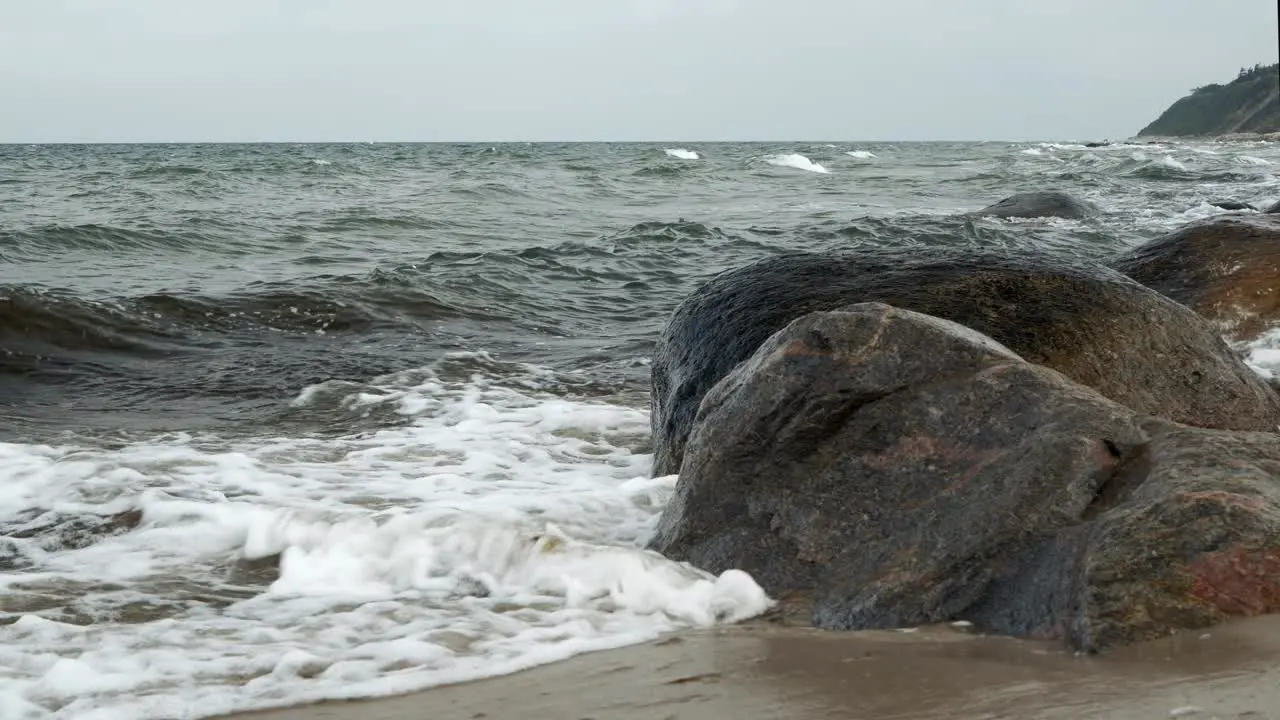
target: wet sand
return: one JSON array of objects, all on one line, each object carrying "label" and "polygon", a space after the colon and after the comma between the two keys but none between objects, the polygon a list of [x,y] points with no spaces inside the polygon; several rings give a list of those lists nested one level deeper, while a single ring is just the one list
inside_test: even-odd
[{"label": "wet sand", "polygon": [[831,633],[762,623],[672,636],[650,644],[589,654],[508,676],[433,689],[410,695],[369,701],[339,702],[236,715],[235,720],[400,720],[437,719],[700,720],[949,719],[1202,718],[1280,720],[1280,615],[1175,636],[1097,656],[1080,657],[1043,643],[979,636],[948,627],[902,632]]}]

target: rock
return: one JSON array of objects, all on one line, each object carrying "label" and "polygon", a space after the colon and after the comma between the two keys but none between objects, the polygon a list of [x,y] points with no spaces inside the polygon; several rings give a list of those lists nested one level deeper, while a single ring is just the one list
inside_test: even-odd
[{"label": "rock", "polygon": [[1009,218],[1038,218],[1053,217],[1069,219],[1084,219],[1097,214],[1097,208],[1093,204],[1076,198],[1066,193],[1055,191],[1041,191],[1016,194],[976,212],[975,215]]},{"label": "rock", "polygon": [[1213,200],[1208,203],[1215,207],[1229,211],[1248,210],[1257,210],[1257,208],[1249,203],[1230,200]]},{"label": "rock", "polygon": [[873,302],[802,316],[774,335],[712,390],[701,405],[674,496],[660,519],[651,548],[716,573],[734,567],[750,572],[772,596],[809,602],[813,623],[825,629],[895,628],[965,619],[984,631],[1064,641],[1076,649],[1093,650],[1280,607],[1280,435],[1195,430],[1140,416],[1051,370],[1027,363],[993,340],[948,322]]},{"label": "rock", "polygon": [[1080,553],[1085,614],[1075,632],[1082,647],[1101,647],[1165,636],[1172,630],[1205,627],[1228,618],[1280,612],[1280,436],[1270,433],[1223,432],[1181,427],[1166,421],[1148,420],[1142,424],[1148,443],[1136,449],[1114,486],[1118,502],[1088,527],[1077,532]]},{"label": "rock", "polygon": [[1280,321],[1280,218],[1261,216],[1219,217],[1193,223],[1129,251],[1110,262],[1111,267],[1185,305],[1211,321],[1220,331],[1236,339],[1253,338]]},{"label": "rock", "polygon": [[1084,145],[1087,148],[1109,147],[1112,143],[1108,141],[1091,141],[1084,144]]},{"label": "rock", "polygon": [[106,515],[92,514],[70,515],[54,511],[31,509],[11,522],[0,523],[0,536],[13,539],[34,541],[46,552],[82,549],[94,544],[102,539],[134,530],[142,522],[143,514],[141,510],[133,509]]},{"label": "rock", "polygon": [[996,339],[1031,362],[1050,367],[1134,410],[1202,427],[1273,431],[1280,422],[1280,400],[1273,389],[1247,368],[1204,320],[1181,305],[1100,265],[1062,261],[1029,254],[984,254],[880,248],[840,255],[804,254],[777,256],[716,276],[679,305],[657,342],[652,361],[652,424],[656,475],[678,473],[685,441],[703,395],[736,365],[750,357],[764,340],[799,316],[860,302],[877,301],[958,322]]}]

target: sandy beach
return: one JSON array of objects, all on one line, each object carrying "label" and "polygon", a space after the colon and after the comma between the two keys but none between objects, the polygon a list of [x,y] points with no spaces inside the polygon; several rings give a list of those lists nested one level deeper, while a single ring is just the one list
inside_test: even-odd
[{"label": "sandy beach", "polygon": [[520,718],[734,720],[856,718],[947,719],[1204,718],[1280,719],[1280,617],[1263,617],[1084,658],[1043,643],[973,635],[960,628],[924,628],[907,632],[834,633],[760,623],[673,636],[645,645],[583,655],[509,676],[444,687],[410,695],[369,701],[331,703],[236,715],[234,720],[323,720],[357,717],[367,720],[406,720],[419,718],[514,719]]}]

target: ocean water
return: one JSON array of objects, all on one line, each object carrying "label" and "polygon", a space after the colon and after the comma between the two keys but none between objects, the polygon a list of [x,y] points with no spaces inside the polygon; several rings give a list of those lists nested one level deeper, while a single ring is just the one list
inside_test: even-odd
[{"label": "ocean water", "polygon": [[[1280,146],[1257,142],[1087,146],[1062,143],[886,144],[857,143],[669,144],[0,146],[0,605],[0,718],[185,719],[328,698],[370,697],[498,674],[688,628],[731,623],[765,612],[771,601],[739,571],[715,577],[642,550],[676,478],[649,478],[648,367],[651,344],[676,303],[712,274],[777,252],[879,246],[1007,248],[1031,245],[1073,256],[1104,257],[1218,210],[1207,201],[1230,198],[1264,205],[1280,198]],[[1019,190],[1064,189],[1098,203],[1104,213],[1090,221],[973,219],[960,216]],[[1280,335],[1245,344],[1259,373],[1280,368]]]}]

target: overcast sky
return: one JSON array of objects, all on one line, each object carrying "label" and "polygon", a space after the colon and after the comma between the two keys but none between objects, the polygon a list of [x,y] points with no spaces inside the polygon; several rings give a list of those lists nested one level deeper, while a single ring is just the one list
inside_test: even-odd
[{"label": "overcast sky", "polygon": [[835,140],[1026,139],[1098,139],[1130,136],[1194,86],[1232,79],[1241,66],[1278,59],[1276,0],[614,0],[0,0],[0,142],[89,141]]}]

